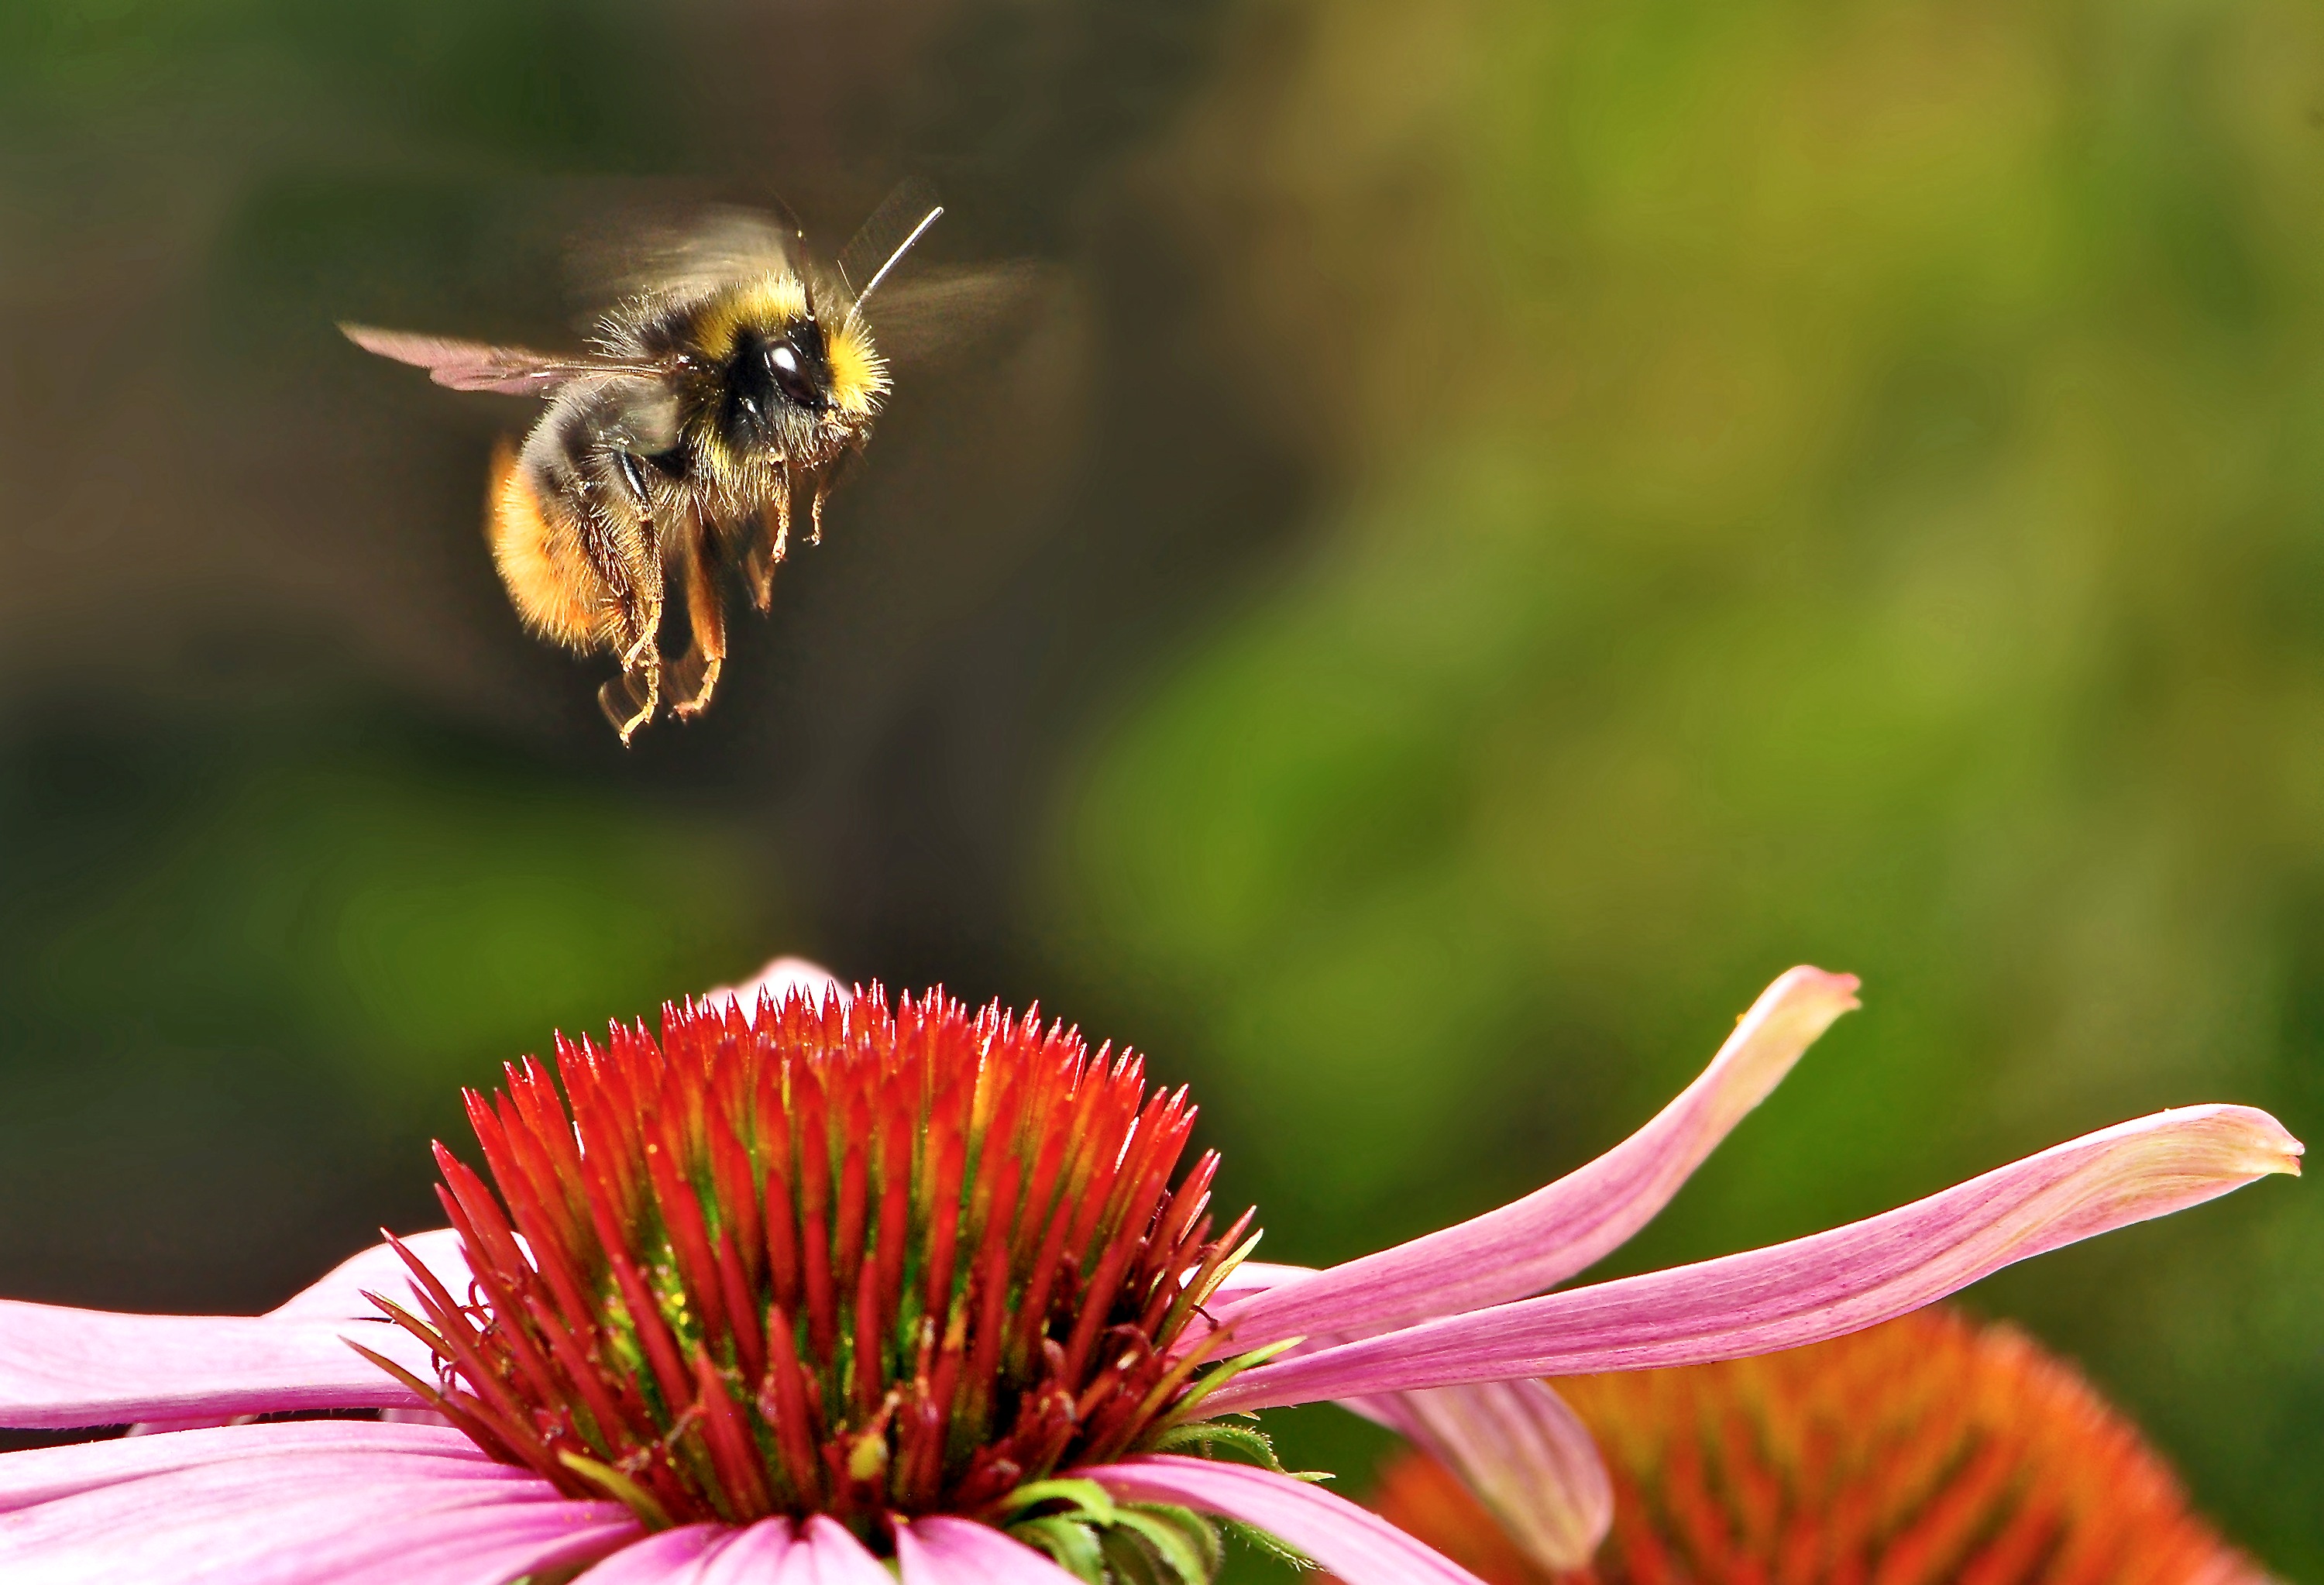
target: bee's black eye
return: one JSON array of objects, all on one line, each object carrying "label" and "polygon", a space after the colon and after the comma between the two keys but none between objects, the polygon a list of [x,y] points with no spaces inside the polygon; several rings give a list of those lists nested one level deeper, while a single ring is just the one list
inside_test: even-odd
[{"label": "bee's black eye", "polygon": [[770,375],[778,391],[788,401],[810,410],[820,410],[828,402],[828,374],[825,364],[820,332],[811,323],[798,327],[770,345],[765,355]]}]

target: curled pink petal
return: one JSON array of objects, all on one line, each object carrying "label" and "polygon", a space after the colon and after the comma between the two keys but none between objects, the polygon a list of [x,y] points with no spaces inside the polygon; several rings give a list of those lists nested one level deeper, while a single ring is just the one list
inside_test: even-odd
[{"label": "curled pink petal", "polygon": [[[1251,1466],[1163,1454],[1148,1454],[1072,1472],[1094,1480],[1124,1500],[1171,1503],[1239,1519],[1268,1531],[1352,1585],[1480,1585],[1474,1576],[1371,1513],[1315,1485]],[[907,1572],[905,1585],[918,1585]]]},{"label": "curled pink petal", "polygon": [[1773,1089],[1811,1044],[1841,1014],[1857,1007],[1857,978],[1803,966],[1787,972],[1757,998],[1703,1074],[1637,1133],[1600,1156],[1523,1199],[1463,1222],[1246,1298],[1218,1313],[1246,1346],[1302,1334],[1358,1335],[1505,1302],[1542,1291],[1585,1268],[1624,1242],[1654,1216],[1729,1131]]},{"label": "curled pink petal", "polygon": [[[398,1468],[425,1474],[438,1459],[461,1466],[485,1465],[497,1471],[508,1467],[493,1464],[466,1435],[447,1429],[350,1421],[314,1421],[242,1425],[28,1450],[0,1456],[0,1514],[107,1486],[205,1465],[293,1453],[312,1459],[344,1454],[393,1454],[410,1461]],[[469,1470],[450,1470],[451,1479],[464,1478]]]},{"label": "curled pink petal", "polygon": [[1075,1578],[1041,1553],[984,1525],[964,1519],[939,1516],[917,1520],[898,1528],[897,1540],[902,1585],[1078,1585]]},{"label": "curled pink petal", "polygon": [[[381,1313],[364,1293],[375,1293],[408,1305],[411,1285],[410,1271],[392,1246],[383,1242],[354,1255],[270,1313],[270,1318],[299,1320],[377,1320]],[[466,1297],[472,1278],[457,1232],[448,1228],[412,1234],[401,1240],[456,1296]]]},{"label": "curled pink petal", "polygon": [[419,1399],[348,1346],[350,1337],[427,1380],[434,1369],[428,1349],[411,1334],[383,1319],[370,1322],[131,1314],[0,1300],[0,1426],[50,1429],[298,1410],[424,1407]]},{"label": "curled pink petal", "polygon": [[730,1526],[705,1522],[666,1530],[634,1542],[599,1562],[581,1577],[591,1585],[681,1585],[696,1578],[696,1568],[711,1551],[736,1533]]},{"label": "curled pink petal", "polygon": [[507,1570],[498,1579],[598,1556],[637,1533],[636,1520],[617,1504],[569,1500],[536,1477],[484,1461],[420,1458],[395,1451],[327,1453],[290,1451],[149,1474],[0,1515],[0,1576],[17,1585],[139,1585],[156,1580],[239,1585],[305,1585],[309,1582],[425,1579],[444,1585],[479,1579],[480,1560]]},{"label": "curled pink petal", "polygon": [[1580,1569],[1589,1562],[1613,1523],[1613,1497],[1609,1478],[1589,1431],[1550,1386],[1528,1378],[1405,1393],[1363,1403],[1387,1405],[1390,1423],[1457,1475],[1494,1514],[1510,1538],[1534,1561],[1554,1574]]},{"label": "curled pink petal", "polygon": [[1490,1380],[1687,1364],[1773,1351],[1858,1330],[1920,1307],[2011,1263],[2084,1238],[2198,1204],[2272,1173],[2297,1173],[2301,1146],[2272,1116],[2252,1108],[2216,1105],[2163,1111],[2072,1140],[1887,1213],[1781,1245],[1456,1315],[1259,1367],[1227,1383],[1205,1401],[1215,1413]]}]

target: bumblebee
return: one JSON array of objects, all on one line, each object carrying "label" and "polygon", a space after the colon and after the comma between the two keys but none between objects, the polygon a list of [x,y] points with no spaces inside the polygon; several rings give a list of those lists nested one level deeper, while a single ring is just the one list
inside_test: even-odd
[{"label": "bumblebee", "polygon": [[[774,570],[788,552],[795,503],[804,498],[809,542],[820,543],[825,500],[841,464],[861,455],[890,381],[865,311],[872,294],[943,211],[918,183],[898,189],[828,268],[807,259],[796,224],[750,211],[719,211],[686,234],[647,239],[620,283],[625,294],[597,320],[587,352],[563,355],[343,324],[342,331],[365,350],[422,368],[451,389],[547,397],[549,406],[520,448],[496,447],[487,498],[486,532],[497,570],[521,618],[534,632],[581,652],[613,651],[621,668],[598,698],[625,745],[669,698],[673,714],[691,720],[709,705],[726,655],[724,575],[736,570],[759,611],[769,610]],[[660,637],[667,590],[675,586],[685,603],[691,640],[682,658],[665,663]]]}]

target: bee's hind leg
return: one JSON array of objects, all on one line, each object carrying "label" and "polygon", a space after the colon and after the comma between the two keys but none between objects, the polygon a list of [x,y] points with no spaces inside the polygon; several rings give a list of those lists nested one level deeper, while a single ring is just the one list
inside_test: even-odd
[{"label": "bee's hind leg", "polygon": [[599,705],[627,747],[638,730],[651,720],[659,704],[662,659],[655,642],[656,632],[650,627],[622,657],[622,672],[602,686],[598,695]]},{"label": "bee's hind leg", "polygon": [[613,640],[629,640],[620,657],[621,675],[602,686],[598,703],[626,747],[639,730],[652,719],[659,703],[662,661],[658,641],[663,612],[662,576],[656,525],[638,460],[625,453],[601,454],[600,498],[619,497],[630,510],[606,515],[604,549],[618,613]]},{"label": "bee's hind leg", "polygon": [[624,673],[604,683],[598,693],[598,701],[606,719],[613,725],[624,746],[628,746],[637,731],[650,720],[658,705],[658,667],[650,672]]}]

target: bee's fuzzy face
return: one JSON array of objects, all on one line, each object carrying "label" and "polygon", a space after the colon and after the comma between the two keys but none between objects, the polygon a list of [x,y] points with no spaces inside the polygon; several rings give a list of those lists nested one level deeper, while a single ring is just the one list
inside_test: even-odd
[{"label": "bee's fuzzy face", "polygon": [[756,402],[779,403],[849,425],[872,417],[889,388],[887,370],[859,313],[817,316],[814,295],[798,276],[783,273],[767,275],[704,303],[696,312],[694,333],[703,361],[724,371],[735,388]]},{"label": "bee's fuzzy face", "polygon": [[837,295],[813,291],[798,276],[780,272],[760,278],[689,307],[672,330],[686,342],[697,373],[689,406],[698,459],[711,477],[731,491],[748,491],[748,481],[770,466],[822,466],[843,447],[859,439],[890,386],[886,368],[859,314],[817,314],[816,299]]},{"label": "bee's fuzzy face", "polygon": [[890,387],[885,363],[879,354],[860,315],[851,312],[839,322],[828,337],[826,352],[833,410],[844,419],[857,422],[871,417]]}]

